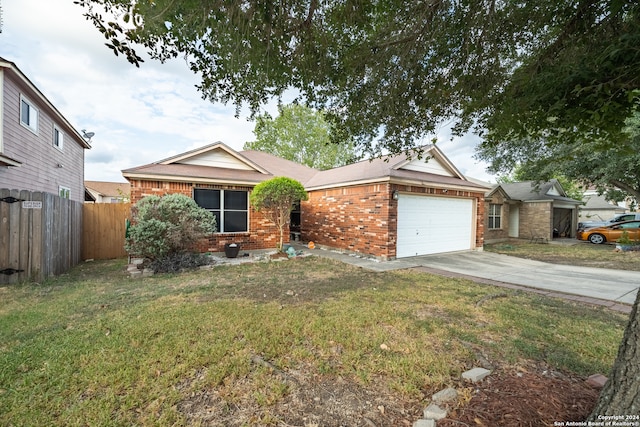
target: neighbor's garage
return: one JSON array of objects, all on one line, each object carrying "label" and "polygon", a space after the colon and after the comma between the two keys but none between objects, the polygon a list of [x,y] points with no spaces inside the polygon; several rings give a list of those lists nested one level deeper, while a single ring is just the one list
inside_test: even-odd
[{"label": "neighbor's garage", "polygon": [[471,249],[474,238],[474,201],[470,199],[454,198],[400,194],[398,200],[397,258]]}]

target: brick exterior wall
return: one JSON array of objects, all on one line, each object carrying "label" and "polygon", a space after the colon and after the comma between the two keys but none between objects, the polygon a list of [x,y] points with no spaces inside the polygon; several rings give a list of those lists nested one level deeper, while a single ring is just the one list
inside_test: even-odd
[{"label": "brick exterior wall", "polygon": [[438,188],[388,184],[366,185],[314,191],[309,192],[309,200],[302,204],[301,232],[303,240],[312,241],[317,244],[359,254],[374,256],[383,260],[394,259],[396,255],[397,229],[397,201],[391,196],[395,190],[405,193],[471,198],[476,199],[476,231],[475,248],[482,248],[484,241],[485,218],[484,197],[483,192],[451,191],[445,192]]},{"label": "brick exterior wall", "polygon": [[[216,233],[211,235],[205,240],[199,243],[195,249],[201,252],[223,252],[225,244],[230,243],[241,244],[241,250],[275,249],[278,242],[279,236],[276,226],[262,214],[250,208],[249,213],[249,231],[238,233]],[[193,189],[198,188],[251,191],[251,187],[211,185],[205,185],[189,183],[158,181],[148,181],[131,179],[131,203],[135,203],[144,197],[151,195],[162,196],[168,194],[180,193],[193,198]],[[285,244],[289,242],[289,230],[285,230],[284,239]]]},{"label": "brick exterior wall", "polygon": [[552,239],[552,202],[532,202],[528,203],[523,203],[520,208],[520,238],[530,238],[533,234],[533,236],[550,240]]},{"label": "brick exterior wall", "polygon": [[329,189],[309,192],[309,200],[301,204],[301,232],[303,240],[312,241],[317,244],[361,254],[372,255],[387,260],[391,255],[395,256],[395,248],[396,240],[395,231],[397,219],[396,209],[397,203],[391,196],[391,188],[389,184],[376,184],[370,185]]},{"label": "brick exterior wall", "polygon": [[[485,200],[485,219],[486,217],[485,242],[491,242],[505,240],[509,238],[509,221],[510,207],[502,193],[497,192],[492,195],[492,197]],[[501,211],[500,228],[493,229],[489,228],[489,204],[496,204],[501,205]]]},{"label": "brick exterior wall", "polygon": [[[312,241],[318,245],[363,255],[376,257],[382,260],[396,259],[397,225],[397,201],[391,196],[395,192],[470,198],[476,199],[476,231],[475,248],[482,248],[484,243],[485,217],[484,194],[464,191],[449,191],[445,193],[442,189],[429,187],[419,187],[384,183],[313,191],[309,192],[309,200],[301,203],[301,237],[303,241]],[[260,213],[250,209],[249,216],[249,233],[216,233],[197,245],[197,249],[202,252],[223,252],[225,243],[239,243],[242,250],[271,249],[276,247],[279,237],[277,229],[273,223]],[[158,181],[148,181],[131,179],[131,203],[135,203],[147,195],[161,195],[178,193],[193,197],[193,188],[203,188],[251,191],[249,187],[211,185]],[[289,243],[289,230],[285,230],[284,242]]]}]

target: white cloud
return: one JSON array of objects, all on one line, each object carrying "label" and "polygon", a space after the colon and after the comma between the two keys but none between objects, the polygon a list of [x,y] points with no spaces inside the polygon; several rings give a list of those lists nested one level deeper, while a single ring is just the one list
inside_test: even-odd
[{"label": "white cloud", "polygon": [[[149,60],[137,68],[120,56],[116,57],[104,44],[104,38],[82,15],[83,9],[69,0],[3,0],[4,26],[0,38],[0,56],[15,63],[76,128],[93,132],[92,149],[86,152],[85,178],[89,180],[124,181],[121,170],[157,161],[175,154],[218,141],[240,150],[246,141],[252,141],[254,124],[246,119],[246,113],[235,119],[235,107],[211,103],[202,99],[195,86],[199,81],[182,60],[173,60],[168,65]],[[443,140],[439,145],[461,172],[482,179],[489,179],[483,167],[472,158],[476,140],[464,137],[453,144]],[[273,114],[277,112],[275,99],[266,109]]]}]

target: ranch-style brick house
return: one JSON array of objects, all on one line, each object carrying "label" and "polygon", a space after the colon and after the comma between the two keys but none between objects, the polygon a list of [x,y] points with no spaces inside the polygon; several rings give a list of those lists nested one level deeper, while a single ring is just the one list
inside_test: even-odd
[{"label": "ranch-style brick house", "polygon": [[221,252],[227,243],[239,243],[243,250],[273,249],[278,239],[277,230],[262,214],[251,209],[249,195],[255,185],[277,176],[286,176],[302,182],[310,197],[293,214],[295,230],[303,241],[313,241],[316,245],[385,260],[434,253],[482,249],[484,236],[484,201],[485,187],[467,180],[436,146],[424,147],[424,154],[421,158],[398,155],[374,159],[324,171],[313,169],[260,151],[236,151],[219,142],[156,162],[121,171],[131,185],[131,202],[135,203],[145,196],[181,193],[194,198],[199,205],[213,212],[217,219],[218,229],[198,248],[204,251]]}]

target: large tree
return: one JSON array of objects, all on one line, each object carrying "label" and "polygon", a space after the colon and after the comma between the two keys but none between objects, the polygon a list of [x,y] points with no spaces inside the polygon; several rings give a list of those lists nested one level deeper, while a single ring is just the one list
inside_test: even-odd
[{"label": "large tree", "polygon": [[[499,146],[504,141],[520,141],[520,149],[527,150],[527,144],[542,141],[548,146],[568,142],[578,148],[587,141],[593,141],[604,162],[606,151],[626,137],[620,129],[640,104],[640,3],[636,0],[549,0],[525,1],[465,0],[360,0],[356,1],[272,0],[75,0],[86,8],[86,15],[107,38],[112,49],[137,65],[141,64],[135,46],[143,45],[154,59],[164,60],[182,56],[201,78],[199,89],[210,101],[232,102],[239,108],[246,103],[255,114],[265,102],[295,87],[306,104],[327,112],[339,130],[353,136],[363,152],[379,153],[383,149],[393,152],[411,149],[417,140],[434,131],[444,120],[452,120],[458,133],[473,128],[483,135],[485,144]],[[637,399],[615,399],[619,396],[637,396],[640,391],[640,366],[627,354],[640,354],[637,301],[611,378],[627,374],[627,380],[614,382],[597,407],[601,415],[638,414]]]},{"label": "large tree", "polygon": [[611,200],[620,201],[630,197],[637,203],[640,198],[640,112],[628,119],[620,137],[614,145],[598,139],[588,139],[576,143],[564,142],[550,143],[544,139],[504,140],[499,144],[482,143],[478,150],[478,157],[490,163],[492,171],[501,174],[515,172],[515,176],[520,179],[545,180],[560,175],[586,186],[595,186]]},{"label": "large tree", "polygon": [[297,104],[279,106],[279,115],[273,119],[269,113],[265,113],[257,117],[254,132],[256,137],[255,141],[245,143],[244,149],[263,151],[317,169],[324,170],[349,164],[357,160],[353,142],[331,143],[331,125],[324,117],[323,113],[306,106]]},{"label": "large tree", "polygon": [[[248,106],[255,112],[273,96],[279,96],[292,87],[297,89],[309,106],[322,108],[343,130],[356,137],[361,147],[376,153],[383,148],[395,152],[411,148],[417,139],[437,130],[444,120],[453,119],[460,133],[475,125],[492,144],[506,139],[543,137],[557,141],[582,141],[587,135],[614,141],[624,121],[638,105],[640,73],[640,2],[633,0],[543,0],[526,2],[485,0],[430,0],[422,1],[388,0],[333,1],[303,0],[260,1],[220,0],[75,0],[86,7],[87,16],[106,35],[110,47],[137,65],[141,64],[135,45],[143,45],[156,60],[184,57],[193,71],[201,76],[200,92],[208,99]],[[106,23],[103,10],[115,18]]]}]

